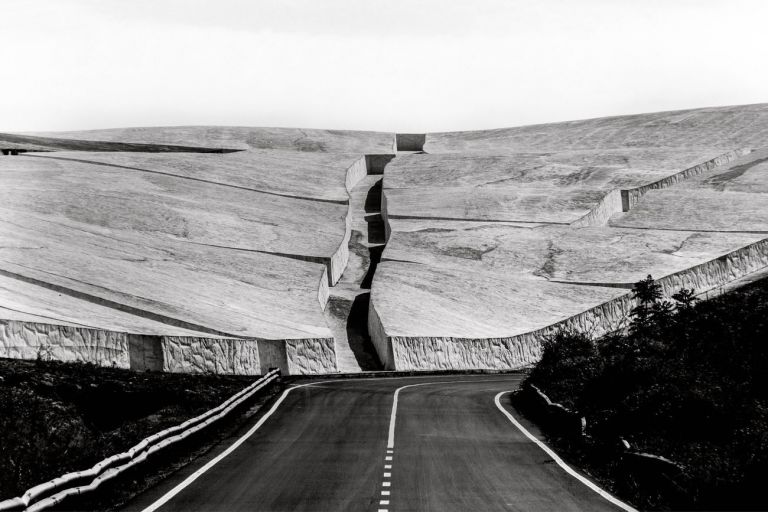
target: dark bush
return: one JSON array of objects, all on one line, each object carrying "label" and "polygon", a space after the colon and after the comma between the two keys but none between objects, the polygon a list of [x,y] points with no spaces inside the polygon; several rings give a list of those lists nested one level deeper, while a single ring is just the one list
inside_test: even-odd
[{"label": "dark bush", "polygon": [[[662,297],[658,285],[649,277],[635,285],[634,293],[638,305],[632,310],[630,328],[593,341],[580,333],[560,332],[545,342],[542,358],[527,380],[544,390],[552,399],[579,410],[587,419],[589,435],[606,442],[620,438],[627,439],[636,449],[653,453],[672,459],[687,469],[689,505],[700,508],[768,508],[768,501],[761,492],[762,478],[768,468],[768,282],[761,282],[706,302],[697,303],[692,290],[681,290],[671,297],[674,303]],[[632,496],[636,502],[651,507],[672,506],[658,496]]]},{"label": "dark bush", "polygon": [[104,458],[129,448],[143,438],[157,431],[182,422],[222,402],[252,381],[249,377],[139,373],[84,364],[71,364],[39,360],[34,362],[0,359],[0,500],[20,495],[28,488],[70,471],[83,470]]}]

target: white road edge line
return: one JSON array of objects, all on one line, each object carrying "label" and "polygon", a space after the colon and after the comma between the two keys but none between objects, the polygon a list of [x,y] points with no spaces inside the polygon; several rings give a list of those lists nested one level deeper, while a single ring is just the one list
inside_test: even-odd
[{"label": "white road edge line", "polygon": [[[153,503],[141,511],[143,512],[154,512],[215,465],[234,451],[256,432],[277,409],[291,391],[305,387],[329,383],[350,382],[336,379],[302,384],[286,389],[265,415],[261,417],[257,423],[223,452],[200,468]],[[406,386],[396,389],[390,423],[389,442],[394,444],[394,419],[396,412],[397,397],[401,389],[414,386],[454,382],[480,382],[480,380],[474,380],[429,382]],[[430,378],[426,376],[415,376],[397,377],[401,379]],[[369,381],[392,379],[392,377],[376,377],[365,380]],[[387,496],[389,491],[382,491],[382,495],[386,492]]]},{"label": "white road edge line", "polygon": [[528,438],[546,453],[565,471],[570,475],[611,503],[628,512],[638,512],[636,509],[616,498],[573,469],[568,465],[553,451],[545,444],[533,435],[524,427],[500,404],[500,397],[511,392],[509,391],[504,391],[499,393],[495,396],[494,401],[497,407],[510,421],[515,426]]},{"label": "white road edge line", "polygon": [[162,506],[203,474],[234,451],[258,430],[278,408],[290,392],[296,389],[326,382],[337,382],[334,380],[303,384],[286,389],[277,401],[273,405],[267,413],[262,416],[256,424],[224,451],[196,471],[156,501],[141,511],[143,512],[153,512]]},{"label": "white road edge line", "polygon": [[396,389],[394,395],[389,428],[387,447],[387,449],[394,449],[395,428],[396,422],[397,408],[400,391],[407,388],[431,385],[440,384],[476,382],[496,382],[504,379],[494,378],[496,379],[479,379],[461,380],[439,381],[430,382],[406,385]]}]

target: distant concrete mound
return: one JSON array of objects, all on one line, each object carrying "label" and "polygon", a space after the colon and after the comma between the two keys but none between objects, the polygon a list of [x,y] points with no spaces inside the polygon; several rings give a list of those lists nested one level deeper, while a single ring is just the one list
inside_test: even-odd
[{"label": "distant concrete mound", "polygon": [[385,169],[383,196],[389,239],[373,282],[368,330],[386,368],[402,370],[483,368],[510,369],[534,363],[540,355],[542,339],[558,328],[572,328],[598,335],[621,327],[631,307],[631,284],[652,273],[669,295],[682,286],[706,293],[765,268],[768,263],[768,168],[765,157],[768,144],[768,104],[636,115],[484,131],[426,134],[422,153],[399,157]]},{"label": "distant concrete mound", "polygon": [[215,127],[139,128],[62,133],[0,134],[0,356],[84,361],[139,370],[257,374],[275,366],[293,374],[389,369],[513,369],[532,363],[539,357],[542,339],[560,326],[601,334],[621,326],[631,306],[631,284],[651,273],[670,293],[683,286],[710,293],[766,268],[768,260],[768,105],[751,105],[608,118],[486,131],[416,134],[273,128]]},{"label": "distant concrete mound", "polygon": [[258,374],[277,366],[287,373],[332,373],[338,371],[336,341],[323,313],[329,299],[329,289],[337,283],[347,266],[351,231],[350,190],[367,175],[366,155],[395,155],[394,134],[287,129],[186,127],[26,135],[0,134],[0,146],[15,149],[0,159],[0,356],[73,360],[144,370]]}]

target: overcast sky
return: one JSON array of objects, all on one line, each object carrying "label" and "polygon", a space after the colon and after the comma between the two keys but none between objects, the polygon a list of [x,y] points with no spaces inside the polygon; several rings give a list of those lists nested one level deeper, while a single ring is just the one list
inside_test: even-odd
[{"label": "overcast sky", "polygon": [[262,0],[3,0],[0,27],[0,131],[23,131],[196,124],[305,127],[399,131],[437,131],[499,127],[628,113],[768,101],[768,2],[761,0],[478,0],[466,1]]}]

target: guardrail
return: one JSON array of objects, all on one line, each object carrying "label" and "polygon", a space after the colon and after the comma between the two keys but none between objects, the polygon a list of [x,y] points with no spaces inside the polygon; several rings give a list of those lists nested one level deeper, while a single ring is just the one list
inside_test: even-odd
[{"label": "guardrail", "polygon": [[[241,404],[280,376],[280,369],[274,369],[218,406],[180,424],[158,432],[146,438],[125,452],[106,458],[89,469],[66,474],[28,489],[22,496],[0,502],[0,512],[11,511],[40,511],[60,503],[68,497],[93,491],[103,483],[114,478],[128,469],[146,460],[149,456],[190,436],[224,417]],[[92,479],[87,485],[75,486],[74,483],[86,479]]]}]

